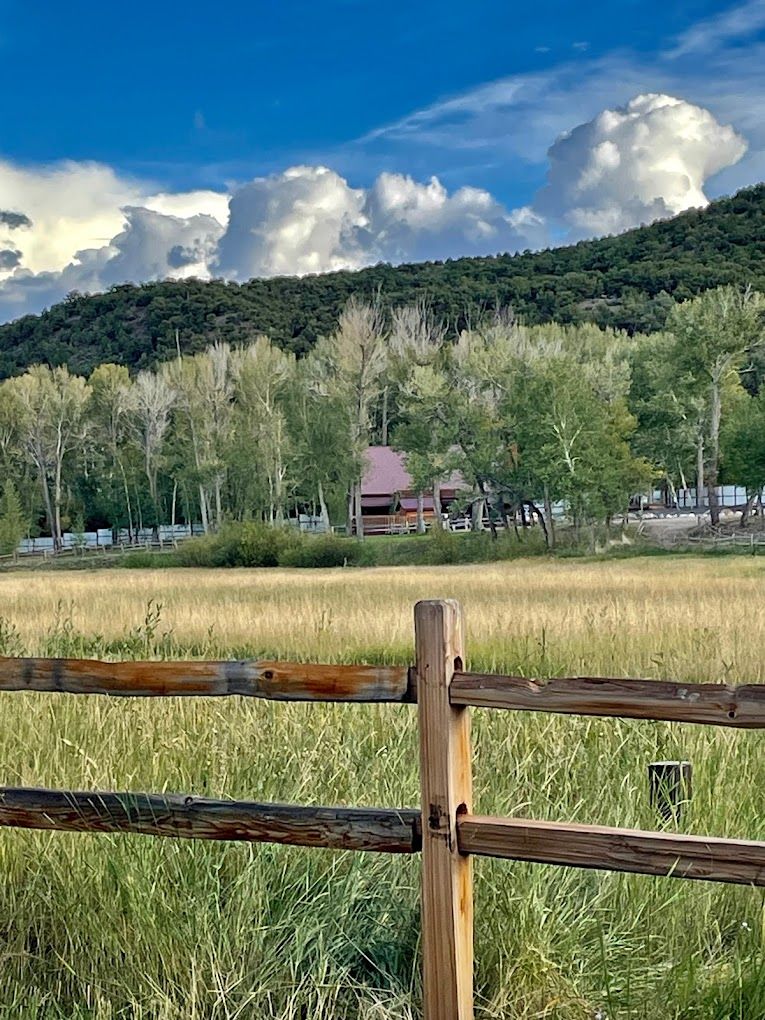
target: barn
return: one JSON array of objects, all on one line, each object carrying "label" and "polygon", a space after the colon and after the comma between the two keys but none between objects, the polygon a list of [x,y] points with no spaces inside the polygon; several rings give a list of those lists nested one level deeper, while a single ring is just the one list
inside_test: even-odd
[{"label": "barn", "polygon": [[[362,480],[361,505],[364,534],[388,534],[403,533],[416,530],[418,493],[406,468],[404,454],[387,446],[372,446],[366,452],[366,469]],[[432,491],[423,493],[423,506],[426,526],[432,522],[436,509],[439,514],[446,514],[459,492],[468,488],[461,476],[455,474],[442,483],[440,507],[434,508]]]}]

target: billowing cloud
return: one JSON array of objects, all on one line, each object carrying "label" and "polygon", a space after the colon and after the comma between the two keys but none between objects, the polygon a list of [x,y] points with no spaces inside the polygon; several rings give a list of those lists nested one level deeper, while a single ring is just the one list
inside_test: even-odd
[{"label": "billowing cloud", "polygon": [[126,207],[124,211],[127,221],[126,228],[109,243],[109,257],[104,263],[100,274],[107,285],[127,281],[142,282],[170,277],[195,276],[204,278],[209,274],[207,269],[223,231],[221,224],[213,216],[200,214],[185,218],[163,214],[144,207]]},{"label": "billowing cloud", "polygon": [[367,194],[364,206],[366,229],[364,234],[369,252],[386,261],[399,262],[406,260],[434,260],[458,256],[493,253],[538,245],[545,240],[544,226],[540,218],[527,208],[509,211],[486,190],[463,186],[451,195],[437,178],[433,177],[425,185],[401,174],[382,173]]},{"label": "billowing cloud", "polygon": [[526,209],[510,212],[486,191],[465,186],[450,194],[436,177],[423,184],[404,174],[381,173],[369,190],[352,188],[344,178],[328,168],[301,166],[247,184],[231,195],[229,225],[220,243],[215,271],[234,279],[283,274],[300,274],[356,268],[380,261],[399,262],[498,252],[527,245],[532,234],[538,238],[541,221]]},{"label": "billowing cloud", "polygon": [[0,161],[0,210],[22,211],[27,220],[23,244],[24,268],[34,273],[63,270],[79,250],[104,247],[123,227],[125,218],[121,210],[126,205],[139,204],[143,196],[141,187],[137,183],[121,177],[112,168],[96,163],[77,163],[69,161],[38,168],[21,167],[6,161]]},{"label": "billowing cloud", "polygon": [[355,231],[365,223],[362,214],[364,191],[351,188],[346,180],[327,167],[295,166],[279,174],[257,179],[235,191],[231,197],[228,227],[221,241],[216,262],[216,272],[233,279],[248,279],[254,276],[313,273],[364,265],[364,255],[356,246]]},{"label": "billowing cloud", "polygon": [[620,232],[633,226],[707,204],[704,185],[708,178],[739,160],[746,151],[746,142],[732,127],[719,124],[708,110],[671,96],[656,94],[637,95],[623,108],[606,110],[558,139],[549,150],[550,168],[546,187],[539,193],[535,206],[540,214],[562,225],[575,238]]},{"label": "billowing cloud", "polygon": [[13,269],[20,265],[22,257],[22,253],[18,249],[7,248],[5,249],[0,249],[0,270],[8,270]]},{"label": "billowing cloud", "polygon": [[209,277],[208,267],[224,228],[214,217],[201,214],[185,218],[165,215],[146,208],[129,206],[124,209],[124,227],[107,245],[78,251],[62,270],[34,273],[22,267],[18,268],[0,284],[0,314],[6,319],[37,311],[62,299],[72,291],[91,293],[104,290],[113,285],[125,282],[145,282],[162,278]]}]

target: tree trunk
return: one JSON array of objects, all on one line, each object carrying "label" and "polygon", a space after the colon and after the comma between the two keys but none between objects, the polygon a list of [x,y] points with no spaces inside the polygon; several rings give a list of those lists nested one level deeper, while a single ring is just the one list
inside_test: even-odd
[{"label": "tree trunk", "polygon": [[207,509],[207,502],[205,490],[203,485],[200,482],[198,486],[199,492],[200,508],[201,520],[204,533],[207,534],[209,530],[209,519]]},{"label": "tree trunk", "polygon": [[221,487],[221,480],[220,476],[216,476],[215,483],[215,498],[216,520],[216,530],[220,529],[222,521],[222,510]]},{"label": "tree trunk", "polygon": [[757,499],[757,493],[754,493],[748,496],[740,520],[740,527],[745,528],[748,522],[748,520],[755,502]]},{"label": "tree trunk", "polygon": [[720,373],[716,373],[713,377],[711,397],[710,432],[710,449],[708,479],[708,489],[711,524],[716,527],[719,523],[720,510],[717,490],[719,453],[719,438],[721,415]]},{"label": "tree trunk", "polygon": [[666,481],[667,489],[669,493],[670,505],[673,508],[678,508],[678,503],[677,492],[675,487],[671,478],[667,474]]},{"label": "tree trunk", "polygon": [[317,486],[317,491],[321,518],[324,530],[327,534],[331,532],[331,526],[329,514],[325,499],[323,488],[321,480],[319,480]]},{"label": "tree trunk", "polygon": [[554,551],[556,544],[555,527],[551,500],[548,485],[544,486],[544,512],[546,520],[545,537],[547,542],[547,546],[550,551]]},{"label": "tree trunk", "polygon": [[42,486],[46,515],[55,545],[55,531],[53,507],[47,478],[43,470],[40,475]]},{"label": "tree trunk", "polygon": [[62,495],[61,474],[61,467],[60,460],[56,467],[54,491],[54,548],[59,551],[62,547],[61,506]]},{"label": "tree trunk", "polygon": [[437,477],[432,484],[432,493],[434,512],[433,528],[443,529],[441,494],[440,480]]},{"label": "tree trunk", "polygon": [[549,551],[551,548],[551,541],[545,516],[534,502],[530,500],[528,503],[530,510],[538,519],[542,528],[545,540],[546,547]]},{"label": "tree trunk", "polygon": [[697,509],[701,510],[704,506],[704,441],[702,436],[699,436],[697,443],[697,458],[696,481],[696,501]]},{"label": "tree trunk", "polygon": [[127,478],[121,459],[118,459],[123,485],[127,515],[129,542],[132,542],[133,532],[134,528],[133,526],[132,509]]},{"label": "tree trunk", "polygon": [[362,508],[362,499],[361,484],[359,481],[355,486],[355,507],[356,533],[358,540],[364,540],[364,526]]},{"label": "tree trunk", "polygon": [[485,497],[478,497],[473,503],[471,509],[471,530],[475,532],[484,530],[483,521],[483,517],[485,505]]},{"label": "tree trunk", "polygon": [[417,534],[424,534],[426,531],[424,512],[424,495],[422,491],[419,491],[417,497]]},{"label": "tree trunk", "polygon": [[348,495],[346,527],[346,532],[349,537],[354,533],[355,499],[355,495],[356,483],[351,483]]},{"label": "tree trunk", "polygon": [[382,419],[381,428],[381,446],[388,446],[388,387],[386,386],[383,390]]}]

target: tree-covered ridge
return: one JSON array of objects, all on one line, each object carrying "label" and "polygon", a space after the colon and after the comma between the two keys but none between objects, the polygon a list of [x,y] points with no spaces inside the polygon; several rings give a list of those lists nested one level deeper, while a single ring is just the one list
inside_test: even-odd
[{"label": "tree-covered ridge", "polygon": [[303,355],[334,329],[341,310],[351,294],[370,298],[380,291],[386,306],[402,306],[424,297],[455,336],[488,308],[509,307],[528,324],[593,322],[635,333],[662,329],[672,305],[718,285],[738,284],[765,291],[765,183],[700,209],[617,236],[539,252],[396,266],[382,264],[355,272],[341,272],[298,278],[255,279],[243,285],[221,281],[167,281],[136,286],[128,283],[94,296],[72,295],[39,316],[27,316],[0,328],[0,377],[16,374],[32,363],[67,364],[73,372],[89,374],[98,363],[111,362],[141,369],[176,354],[176,332],[182,353],[193,354],[216,342],[245,343],[264,333],[280,348]]}]

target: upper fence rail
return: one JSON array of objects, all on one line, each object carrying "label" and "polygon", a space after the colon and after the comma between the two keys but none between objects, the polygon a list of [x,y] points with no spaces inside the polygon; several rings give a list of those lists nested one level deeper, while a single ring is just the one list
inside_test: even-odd
[{"label": "upper fence rail", "polygon": [[[351,702],[417,702],[417,680],[415,667],[299,663],[264,660],[166,662],[162,661],[107,662],[94,660],[29,658],[0,658],[0,691],[29,691],[133,697],[239,696],[280,701]],[[449,701],[454,706],[691,723],[745,729],[765,728],[765,684],[734,685],[609,677],[553,677],[544,679],[472,672],[455,672],[449,688]]]}]

